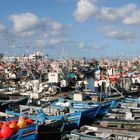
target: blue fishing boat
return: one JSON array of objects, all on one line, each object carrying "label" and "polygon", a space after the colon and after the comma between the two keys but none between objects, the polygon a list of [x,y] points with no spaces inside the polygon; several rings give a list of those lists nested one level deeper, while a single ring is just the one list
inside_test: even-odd
[{"label": "blue fishing boat", "polygon": [[[48,139],[49,136],[51,136],[51,137],[56,134],[59,136],[63,132],[63,128],[64,128],[66,122],[62,119],[54,120],[50,120],[43,118],[45,117],[41,110],[38,110],[38,113],[41,113],[37,116],[33,116],[33,119],[32,118],[31,120],[32,116],[30,116],[30,120],[27,116],[24,115],[20,116],[20,119],[15,115],[16,116],[6,118],[6,120],[2,123],[9,123],[13,121],[16,121],[16,126],[19,125],[23,128],[16,127],[18,128],[18,129],[15,134],[11,136],[6,139],[1,139],[4,140],[26,140],[30,139],[33,140],[40,139],[44,139],[44,137]],[[23,122],[27,122],[25,124],[25,126],[23,126]],[[20,120],[22,118],[26,118],[24,120]],[[18,112],[17,115],[19,115]],[[34,119],[36,119],[36,120],[32,120]]]},{"label": "blue fishing boat", "polygon": [[[111,108],[112,107],[118,106],[117,105],[117,103],[122,100],[122,98],[114,99],[106,99],[105,101],[101,101],[87,100],[80,101],[69,99],[62,98],[58,98],[55,102],[60,103],[69,103],[76,107],[77,106],[85,106],[85,107],[90,105],[90,106],[94,105],[93,106],[103,103],[103,104],[107,102],[112,102]],[[99,97],[94,97],[97,98]]]},{"label": "blue fishing boat", "polygon": [[[24,116],[28,117],[28,116],[34,120],[38,120],[38,121],[43,123],[44,121],[48,122],[46,121],[50,122],[48,121],[54,121],[63,120],[64,123],[65,121],[65,126],[68,127],[78,127],[80,126],[81,116],[81,112],[69,113],[65,114],[64,112],[60,112],[60,110],[56,109],[58,110],[51,110],[51,108],[49,108],[49,111],[53,111],[53,114],[55,111],[55,115],[49,115],[45,114],[43,110],[41,109],[43,108],[40,108],[36,110],[37,113],[33,115],[26,114],[24,113],[20,114],[19,112],[15,112],[10,110],[6,110],[6,113],[10,115],[19,116],[23,115]],[[27,107],[29,107],[28,105]]]},{"label": "blue fishing boat", "polygon": [[101,105],[97,105],[87,108],[89,107],[79,106],[80,107],[64,106],[59,105],[52,103],[54,104],[50,104],[51,108],[56,110],[65,111],[71,113],[77,113],[77,112],[81,113],[81,122],[82,124],[86,122],[84,121],[89,122],[93,122],[95,119],[99,111],[102,106]]},{"label": "blue fishing boat", "polygon": [[35,122],[35,123],[24,127],[19,129],[17,132],[17,133],[6,139],[1,139],[4,140],[36,140],[41,138],[42,140],[42,136],[44,140],[44,137],[47,138],[49,137],[45,135],[49,134],[49,136],[56,133],[56,134],[60,133],[60,135],[62,130],[63,132],[63,126],[64,124],[62,120],[55,120],[57,121],[52,121],[46,124],[40,124],[37,122]]},{"label": "blue fishing boat", "polygon": [[[108,112],[110,108],[111,107],[115,106],[113,105],[116,104],[116,100],[114,100],[106,102],[98,102],[100,103],[94,102],[78,101],[63,99],[64,98],[59,98],[58,101],[55,102],[50,105],[53,107],[58,108],[62,108],[66,106],[68,106],[72,112],[78,111],[82,111],[84,115],[84,111],[86,110],[90,110],[87,112],[90,112],[90,111],[96,113],[96,115],[106,115]],[[97,111],[98,109],[98,112],[96,112]],[[88,115],[87,113],[85,114]]]},{"label": "blue fishing boat", "polygon": [[[64,114],[59,114],[60,112],[57,112],[55,110],[52,110],[53,111],[55,111],[55,113],[59,113],[57,114],[59,115],[50,115],[50,116],[45,114],[42,109],[38,109],[40,110],[37,110],[37,114],[39,115],[35,116],[34,117],[36,118],[33,118],[39,121],[42,121],[43,118],[45,122],[46,119],[46,121],[49,120],[47,121],[51,120],[52,121],[63,120],[63,123],[64,121],[66,127],[74,127],[72,128],[76,127],[79,127],[80,126],[81,118],[81,114],[83,113],[79,112],[71,113],[66,113],[66,115],[63,111]],[[52,108],[48,108],[50,109],[51,112],[51,109]],[[58,109],[56,110],[58,111]]]}]

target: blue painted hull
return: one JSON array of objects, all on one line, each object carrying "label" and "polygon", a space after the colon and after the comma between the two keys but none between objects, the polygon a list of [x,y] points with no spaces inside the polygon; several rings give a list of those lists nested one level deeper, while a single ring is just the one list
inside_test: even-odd
[{"label": "blue painted hull", "polygon": [[[82,106],[73,107],[69,107],[70,111],[70,112],[74,113],[75,112],[79,112],[80,113],[81,111],[81,118],[82,120],[87,119],[89,119],[91,121],[95,120],[96,117],[99,111],[101,106],[100,105],[96,105],[91,107],[90,108]],[[61,106],[54,104],[49,105],[51,106],[51,108],[62,110],[66,107],[62,106]]]},{"label": "blue painted hull", "polygon": [[109,111],[110,107],[113,107],[114,101],[110,101],[108,102],[102,103],[100,109],[98,113],[98,115],[102,115],[100,116],[106,115]]},{"label": "blue painted hull", "polygon": [[[66,121],[65,125],[69,127],[79,127],[80,126],[81,116],[81,112],[74,112],[76,113],[71,113],[63,115],[48,116],[46,114],[46,120],[61,120]],[[6,110],[6,113],[11,115],[20,116],[22,115],[19,113],[14,113],[16,112]],[[28,116],[34,120],[37,120],[37,116],[33,115]],[[27,114],[21,114],[24,116],[28,117]]]},{"label": "blue painted hull", "polygon": [[94,121],[100,110],[101,106],[97,106],[89,109],[84,109],[86,110],[82,111],[82,117],[83,121],[85,119],[87,119],[92,122],[93,121]]},{"label": "blue painted hull", "polygon": [[56,120],[65,119],[63,120],[67,122],[64,124],[68,127],[79,127],[80,126],[81,116],[81,112],[75,112],[77,113],[72,113],[64,115],[52,116],[47,116],[47,119],[52,120]]},{"label": "blue painted hull", "polygon": [[[87,107],[92,106],[90,107],[94,106],[93,107],[97,105],[107,103],[105,102],[100,102],[86,101],[76,101],[67,99],[59,98],[57,102],[61,103],[68,102],[74,106],[72,107],[78,107],[82,106]],[[111,100],[107,102],[112,102],[111,105],[111,107],[116,107],[118,102],[122,99],[114,99],[116,100]]]},{"label": "blue painted hull", "polygon": [[6,139],[3,140],[33,140],[37,139],[38,135],[37,129],[38,131],[38,125],[37,124],[33,124],[31,125],[30,125],[20,129],[19,130],[16,134]]},{"label": "blue painted hull", "polygon": [[[110,108],[111,107],[116,106],[116,105],[119,100],[114,100],[107,102],[100,102],[98,103],[94,102],[78,101],[69,100],[63,99],[62,98],[58,100],[58,102],[52,103],[51,106],[56,108],[60,108],[60,109],[64,108],[63,103],[65,102],[63,101],[70,103],[70,110],[74,112],[77,111],[82,111],[82,112],[86,110],[90,110],[87,112],[92,112],[93,114],[95,113],[96,115],[94,116],[99,115],[106,115],[108,112]],[[63,105],[61,107],[61,104],[62,102]],[[100,106],[99,109],[98,108],[98,106]],[[88,113],[85,114],[88,115]],[[96,112],[97,109],[98,111]],[[60,103],[59,105],[58,103],[59,103]],[[83,116],[83,113],[82,114]]]}]

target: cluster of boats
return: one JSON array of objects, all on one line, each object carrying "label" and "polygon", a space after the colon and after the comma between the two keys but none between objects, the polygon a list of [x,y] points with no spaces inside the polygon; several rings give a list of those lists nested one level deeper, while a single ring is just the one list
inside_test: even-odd
[{"label": "cluster of boats", "polygon": [[[36,61],[31,63],[31,65],[23,64],[24,70],[16,65],[10,65],[10,72],[8,71],[9,65],[6,72],[3,65],[2,72],[5,72],[1,80],[1,87],[7,84],[7,88],[0,88],[0,139],[5,140],[43,140],[48,140],[52,139],[59,140],[89,140],[93,139],[97,140],[101,139],[104,140],[108,139],[113,140],[138,140],[140,137],[139,130],[140,132],[140,98],[128,97],[129,94],[123,91],[124,86],[129,91],[129,83],[132,79],[138,81],[138,77],[128,76],[123,79],[124,75],[119,75],[116,80],[115,73],[116,75],[114,68],[107,67],[107,71],[104,67],[99,68],[97,64],[87,65],[83,67],[77,65],[77,61],[66,67],[65,63],[60,65],[63,71],[56,67],[59,64],[55,65],[49,64]],[[89,77],[96,78],[94,82],[94,90],[90,90],[90,86],[87,81]],[[14,79],[9,79],[10,73],[14,73],[13,66],[17,77],[11,77]],[[122,78],[123,81],[120,80],[121,90],[116,86],[117,81]],[[111,72],[107,77],[106,71]],[[37,67],[44,65],[43,69]],[[7,77],[5,77],[5,73],[9,73]],[[135,93],[138,95],[139,90]],[[74,63],[77,67],[73,67]],[[68,68],[72,65],[71,69]],[[139,76],[137,73],[135,76]],[[16,83],[16,86],[13,84]],[[90,81],[93,85],[92,81]]]},{"label": "cluster of boats", "polygon": [[[79,128],[81,129],[75,129],[71,131],[71,133],[65,135],[63,138],[64,139],[68,138],[70,140],[93,140],[91,139],[100,140],[98,139],[107,140],[105,139],[114,140],[139,140],[140,138],[140,116],[139,100],[138,98],[134,98],[130,97],[128,98],[121,98],[121,99],[117,101],[117,105],[115,106],[110,106],[108,113],[101,118],[96,118],[96,119],[92,124],[88,125],[84,125]],[[125,106],[124,104],[125,102]]]},{"label": "cluster of boats", "polygon": [[[71,96],[76,100],[71,99],[67,96],[66,98],[53,98],[50,100],[43,101],[41,104],[34,104],[27,102],[27,97],[22,96],[18,99],[18,95],[10,95],[5,99],[5,103],[9,103],[9,105],[5,107],[5,112],[1,113],[1,116],[6,116],[1,118],[3,124],[10,120],[14,120],[18,121],[19,117],[23,116],[27,119],[28,118],[32,119],[32,123],[21,128],[18,131],[7,138],[12,140],[19,139],[23,140],[30,139],[34,140],[35,139],[47,139],[50,137],[57,137],[54,139],[62,139],[66,138],[71,139],[77,137],[77,140],[80,138],[83,139],[98,139],[105,134],[109,139],[113,135],[117,139],[122,139],[119,137],[125,138],[123,137],[131,138],[139,137],[140,124],[138,116],[139,115],[139,99],[125,98],[121,96],[114,96],[114,98],[107,97],[102,100],[99,100],[99,94],[94,93],[92,92],[86,91],[84,92],[75,93]],[[77,100],[84,94],[88,100],[83,101]],[[87,134],[81,130],[86,127],[85,131],[91,132]],[[11,98],[17,96],[16,100],[13,102]],[[129,131],[129,136],[127,137],[127,133],[123,133],[126,131]],[[136,136],[132,131],[135,131]],[[2,137],[3,140],[7,137]],[[101,139],[108,139],[105,137]],[[108,129],[108,131],[104,130]],[[4,99],[4,94],[3,97]],[[8,100],[9,97],[9,102]]]},{"label": "cluster of boats", "polygon": [[[6,113],[1,113],[2,116],[6,116],[1,118],[1,119],[3,123],[8,120],[8,121],[12,119],[17,120],[20,116],[24,116],[25,118],[29,118],[33,120],[34,124],[26,126],[20,129],[17,133],[12,136],[10,136],[10,139],[15,139],[16,136],[19,135],[18,138],[23,139],[28,139],[28,137],[33,137],[29,139],[35,139],[35,137],[38,137],[50,132],[55,134],[57,129],[58,133],[62,133],[65,130],[69,130],[69,131],[76,128],[80,128],[83,124],[89,124],[94,122],[97,116],[103,116],[107,114],[110,108],[114,106],[118,100],[119,99],[102,102],[84,101],[76,101],[68,99],[60,98],[54,99],[49,102],[47,101],[40,104],[42,105],[34,105],[30,103],[27,103],[28,99],[27,97],[14,95],[13,94],[9,95],[4,94],[6,95],[4,96],[3,94],[3,99],[6,97],[8,98],[2,101],[4,102],[2,103],[8,103],[8,106],[6,106],[0,105],[3,107],[1,111],[3,111]],[[77,94],[72,96],[81,96],[80,92]],[[17,99],[13,101],[12,98],[13,98]],[[30,131],[32,132],[33,131],[35,133],[30,133]],[[37,130],[33,130],[34,127]]]}]

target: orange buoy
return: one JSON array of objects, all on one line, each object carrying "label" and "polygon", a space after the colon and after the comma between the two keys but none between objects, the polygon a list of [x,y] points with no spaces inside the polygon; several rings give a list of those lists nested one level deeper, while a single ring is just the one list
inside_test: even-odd
[{"label": "orange buoy", "polygon": [[8,126],[11,128],[15,128],[17,125],[15,123],[11,122],[12,123]]},{"label": "orange buoy", "polygon": [[9,126],[12,130],[13,128],[13,134],[17,132],[19,128],[17,125],[17,123],[16,125],[13,121]]},{"label": "orange buoy", "polygon": [[10,137],[12,135],[13,131],[13,129],[12,129],[8,126],[4,125],[1,129],[0,133],[1,137],[6,138]]},{"label": "orange buoy", "polygon": [[13,129],[13,133],[17,132],[19,128],[17,125],[17,121],[15,120],[11,120],[11,124],[8,126]]},{"label": "orange buoy", "polygon": [[22,128],[27,125],[27,123],[24,116],[21,116],[18,121],[17,126],[19,126],[19,128]]}]

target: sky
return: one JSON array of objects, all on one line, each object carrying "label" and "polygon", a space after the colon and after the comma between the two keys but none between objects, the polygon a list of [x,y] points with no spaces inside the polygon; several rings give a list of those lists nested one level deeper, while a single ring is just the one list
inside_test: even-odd
[{"label": "sky", "polygon": [[138,57],[140,56],[140,39],[140,0],[0,0],[0,53],[17,56],[22,56],[25,54],[30,54],[37,51],[42,51],[45,55],[49,55],[50,58],[60,58],[69,57],[80,58],[84,57],[89,58],[106,58],[104,57],[112,58],[123,57],[127,58]]}]

